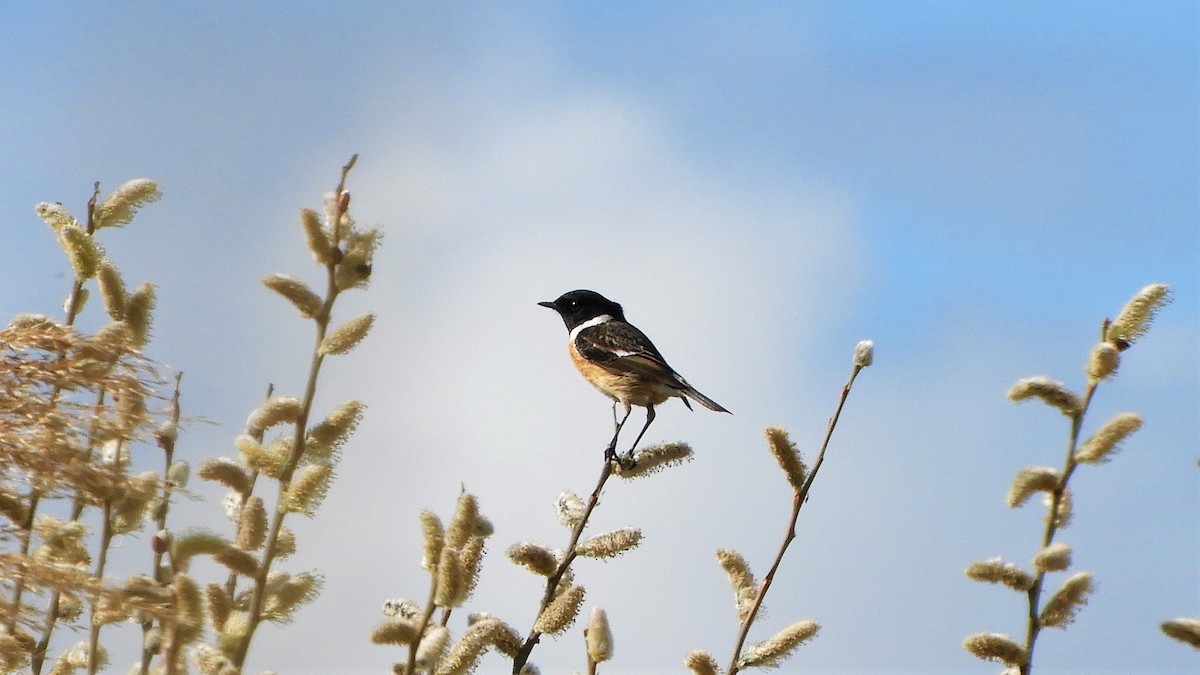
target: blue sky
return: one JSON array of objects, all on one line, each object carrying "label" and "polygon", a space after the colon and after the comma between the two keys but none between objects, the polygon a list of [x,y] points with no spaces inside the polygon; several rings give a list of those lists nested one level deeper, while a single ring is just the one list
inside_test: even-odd
[{"label": "blue sky", "polygon": [[[551,508],[559,490],[589,491],[609,432],[608,404],[570,371],[560,321],[534,304],[582,286],[613,296],[693,384],[736,413],[731,418],[664,404],[647,440],[689,440],[697,460],[656,480],[611,486],[595,527],[641,526],[647,542],[618,561],[581,566],[578,577],[613,620],[618,651],[609,673],[676,673],[687,650],[703,646],[724,661],[735,634],[732,602],[712,551],[734,546],[761,575],[782,533],[790,495],[760,436],[766,424],[784,424],[811,458],[860,338],[876,341],[877,363],[861,377],[773,590],[759,640],[790,619],[815,618],[824,629],[784,670],[792,673],[992,673],[958,646],[969,632],[1022,632],[1019,597],[963,578],[966,564],[997,555],[1025,564],[1040,538],[1037,508],[1009,511],[1002,502],[1012,475],[1024,465],[1059,465],[1067,428],[1056,413],[1003,398],[1012,381],[1043,373],[1082,388],[1082,364],[1103,320],[1148,282],[1170,282],[1176,298],[1099,393],[1090,424],[1127,409],[1147,420],[1114,463],[1076,475],[1077,521],[1062,535],[1100,587],[1073,627],[1038,641],[1038,673],[1165,673],[1195,669],[1195,654],[1158,634],[1159,620],[1200,613],[1200,370],[1196,347],[1200,334],[1200,15],[1194,3],[418,3],[41,3],[1,7],[0,250],[8,286],[0,310],[54,312],[68,289],[65,261],[32,205],[59,200],[80,215],[95,180],[107,191],[136,176],[160,180],[165,197],[103,243],[130,283],[152,278],[161,293],[151,356],[184,371],[184,412],[215,423],[192,425],[181,450],[195,460],[225,453],[269,381],[285,393],[300,389],[309,329],[257,281],[276,270],[317,278],[295,222],[299,206],[317,207],[350,153],[362,155],[350,182],[357,219],[386,230],[370,290],[347,298],[343,316],[369,310],[380,316],[367,344],[329,366],[319,406],[359,397],[370,407],[321,514],[298,527],[301,550],[291,567],[323,571],[326,592],[287,629],[262,631],[250,667],[291,673],[380,672],[396,655],[365,642],[385,598],[423,595],[417,512],[426,506],[447,515],[461,484],[477,494],[498,528],[475,605],[527,630],[539,588],[502,557],[506,546],[527,539],[565,545]],[[545,673],[583,670],[577,630],[534,652]],[[205,501],[182,505],[180,525],[215,522],[220,494],[197,485]]]}]

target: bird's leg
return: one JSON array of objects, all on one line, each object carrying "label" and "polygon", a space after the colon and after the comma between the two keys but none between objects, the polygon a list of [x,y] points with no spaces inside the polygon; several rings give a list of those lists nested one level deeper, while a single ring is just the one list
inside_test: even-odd
[{"label": "bird's leg", "polygon": [[625,404],[625,411],[624,415],[618,423],[616,420],[616,402],[613,408],[615,428],[613,436],[605,451],[605,457],[606,461],[610,461],[616,458],[616,447],[621,429],[631,413],[631,405]]},{"label": "bird's leg", "polygon": [[622,466],[626,468],[632,468],[634,464],[633,455],[636,447],[652,422],[655,418],[655,412],[653,404],[647,407],[647,413],[645,425],[639,433],[625,458],[622,462]]}]

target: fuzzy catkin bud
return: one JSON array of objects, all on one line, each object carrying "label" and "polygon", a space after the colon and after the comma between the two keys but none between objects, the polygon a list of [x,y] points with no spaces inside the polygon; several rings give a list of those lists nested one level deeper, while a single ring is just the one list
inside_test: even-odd
[{"label": "fuzzy catkin bud", "polygon": [[573,529],[581,521],[586,510],[586,506],[582,499],[574,493],[569,491],[563,491],[558,497],[556,504],[556,512],[559,520],[566,528]]},{"label": "fuzzy catkin bud", "polygon": [[431,510],[426,509],[421,511],[421,533],[425,540],[424,554],[421,558],[421,568],[432,573],[437,567],[439,558],[442,557],[443,533],[442,520]]},{"label": "fuzzy catkin bud", "polygon": [[1085,369],[1090,381],[1094,383],[1107,378],[1116,372],[1119,366],[1120,352],[1118,348],[1109,342],[1099,342],[1091,351]]},{"label": "fuzzy catkin bud", "polygon": [[1080,572],[1067,579],[1061,588],[1045,605],[1039,617],[1039,624],[1046,627],[1064,628],[1072,622],[1078,612],[1086,602],[1093,589],[1093,575],[1088,572]]},{"label": "fuzzy catkin bud", "polygon": [[1146,333],[1157,311],[1170,302],[1170,288],[1165,284],[1157,283],[1146,286],[1133,296],[1105,331],[1105,340],[1112,343],[1120,349],[1125,349]]},{"label": "fuzzy catkin bud", "polygon": [[780,666],[784,660],[790,657],[792,652],[805,642],[813,638],[819,630],[819,625],[810,619],[793,623],[786,627],[770,639],[752,646],[744,652],[738,663],[740,667],[772,668]]},{"label": "fuzzy catkin bud", "polygon": [[344,239],[343,258],[337,265],[335,272],[335,285],[340,290],[366,286],[372,272],[373,255],[381,238],[381,234],[377,228],[368,228],[363,230],[353,232]]},{"label": "fuzzy catkin bud", "polygon": [[173,420],[166,420],[157,426],[154,432],[155,439],[159,447],[163,449],[172,448],[178,437],[178,423]]},{"label": "fuzzy catkin bud", "polygon": [[247,419],[246,426],[247,433],[254,435],[260,435],[267,429],[280,424],[290,424],[296,422],[303,410],[302,402],[298,398],[289,396],[272,396],[255,409]]},{"label": "fuzzy catkin bud", "polygon": [[334,330],[323,339],[318,349],[318,353],[324,355],[340,355],[348,352],[364,339],[372,327],[376,315],[369,313],[365,313],[349,320]]},{"label": "fuzzy catkin bud", "polygon": [[419,637],[417,625],[412,620],[401,618],[393,618],[378,625],[373,629],[370,639],[373,644],[386,644],[403,646],[415,644]]},{"label": "fuzzy catkin bud", "polygon": [[[190,648],[189,653],[190,659],[195,665],[200,675],[230,675],[236,671],[229,659],[220,649],[205,643],[200,643]],[[225,643],[226,635],[221,631],[218,636]],[[231,645],[234,640],[230,640]]]},{"label": "fuzzy catkin bud", "polygon": [[[89,668],[89,663],[92,659],[91,651],[89,642],[81,641],[65,651],[51,671],[51,675],[57,675],[57,673],[72,673],[77,669]],[[97,669],[101,669],[108,665],[109,656],[106,648],[101,645],[97,645],[95,660]],[[60,671],[60,664],[63,665]]]},{"label": "fuzzy catkin bud", "polygon": [[573,585],[553,600],[538,617],[534,625],[534,630],[540,633],[554,635],[559,634],[571,625],[577,617],[586,593],[584,587],[579,585]]},{"label": "fuzzy catkin bud", "polygon": [[801,458],[797,446],[791,441],[787,431],[781,427],[771,426],[766,429],[765,433],[770,449],[794,490],[800,490],[805,481],[807,468]]},{"label": "fuzzy catkin bud", "polygon": [[720,671],[719,666],[716,660],[709,652],[702,650],[694,650],[685,657],[684,665],[691,671],[692,675],[719,675]]},{"label": "fuzzy catkin bud", "polygon": [[482,619],[489,628],[492,642],[499,652],[510,658],[516,657],[523,644],[523,640],[516,630],[499,619],[491,618]]},{"label": "fuzzy catkin bud", "polygon": [[[460,675],[471,671],[485,648],[494,645],[506,654],[505,646],[508,636],[505,635],[507,627],[499,620],[492,618],[485,618],[471,624],[467,631],[451,648],[445,658],[439,665],[437,671],[438,675]],[[521,643],[517,638],[517,649]]]},{"label": "fuzzy catkin bud", "polygon": [[1022,505],[1035,493],[1040,491],[1050,493],[1057,489],[1060,474],[1057,469],[1049,467],[1027,467],[1020,470],[1015,477],[1007,498],[1007,503],[1010,508],[1016,508]]},{"label": "fuzzy catkin bud", "polygon": [[434,603],[442,608],[456,607],[462,603],[466,596],[467,584],[463,567],[457,550],[447,546],[442,549],[438,562],[436,584],[434,596]]},{"label": "fuzzy catkin bud", "polygon": [[142,178],[128,181],[119,187],[96,207],[93,216],[95,228],[122,226],[129,223],[143,205],[157,201],[161,196],[158,183],[150,179]]},{"label": "fuzzy catkin bud", "polygon": [[116,321],[103,326],[92,336],[87,341],[87,345],[81,351],[102,360],[109,362],[115,361],[121,349],[132,343],[132,334],[127,324],[123,321]]},{"label": "fuzzy catkin bud", "polygon": [[426,509],[421,512],[419,517],[423,536],[423,551],[422,568],[428,571],[434,571],[439,560],[444,542],[444,531],[443,526],[438,516],[431,511]]},{"label": "fuzzy catkin bud", "polygon": [[461,548],[471,536],[475,535],[476,527],[480,517],[478,502],[475,496],[469,493],[463,492],[458,499],[455,511],[446,529],[446,544],[453,548]]},{"label": "fuzzy catkin bud", "polygon": [[333,468],[327,464],[309,464],[302,467],[294,476],[283,498],[284,503],[288,511],[313,516],[328,492],[333,476]]},{"label": "fuzzy catkin bud", "polygon": [[296,541],[294,532],[289,528],[285,526],[280,526],[276,548],[276,558],[281,559],[286,558],[296,552]]},{"label": "fuzzy catkin bud", "polygon": [[873,359],[874,345],[872,340],[861,340],[855,347],[853,362],[855,367],[859,368],[863,368],[873,365]]},{"label": "fuzzy catkin bud", "polygon": [[415,619],[421,614],[421,610],[413,601],[406,598],[395,598],[385,601],[381,609],[382,613],[386,616],[396,618]]},{"label": "fuzzy catkin bud", "polygon": [[310,430],[305,445],[305,456],[314,460],[328,460],[337,448],[341,446],[354,430],[361,419],[365,405],[359,400],[350,400],[341,404],[322,421]]},{"label": "fuzzy catkin bud", "polygon": [[319,315],[324,304],[323,300],[302,281],[286,274],[276,273],[263,278],[262,283],[268,288],[278,293],[292,303],[303,318],[312,319]]},{"label": "fuzzy catkin bud", "polygon": [[421,639],[417,650],[416,659],[419,668],[430,668],[440,660],[446,649],[449,638],[449,630],[443,626],[434,626],[429,628]]},{"label": "fuzzy catkin bud", "polygon": [[124,319],[127,296],[126,288],[118,270],[110,261],[104,260],[100,264],[97,270],[97,281],[105,309],[109,316],[115,321],[120,321]]},{"label": "fuzzy catkin bud", "polygon": [[337,262],[333,246],[324,231],[318,214],[313,210],[305,208],[300,211],[300,220],[307,244],[314,257],[314,261],[321,265],[329,265]]},{"label": "fuzzy catkin bud", "polygon": [[77,224],[77,221],[61,203],[42,202],[35,205],[35,211],[51,228],[57,232],[61,230],[64,226]]},{"label": "fuzzy catkin bud", "polygon": [[1141,428],[1143,422],[1142,418],[1138,413],[1126,412],[1117,415],[1107,422],[1082,444],[1075,454],[1076,461],[1091,464],[1097,464],[1109,461],[1119,448],[1119,444],[1128,436]]},{"label": "fuzzy catkin bud", "polygon": [[267,515],[263,499],[257,496],[252,496],[242,507],[238,520],[237,537],[236,542],[239,547],[249,551],[257,550],[264,544],[267,532]]},{"label": "fuzzy catkin bud", "polygon": [[168,469],[167,478],[173,488],[184,488],[187,486],[190,474],[190,465],[185,461],[179,460],[172,463]]},{"label": "fuzzy catkin bud", "polygon": [[152,315],[155,304],[155,286],[149,282],[142,282],[126,300],[124,321],[129,327],[132,337],[132,344],[139,348],[148,342],[152,323]]},{"label": "fuzzy catkin bud", "polygon": [[614,467],[613,473],[625,479],[632,479],[646,476],[676,465],[680,465],[692,459],[693,452],[688,444],[680,442],[656,445],[636,451],[633,458],[633,464],[630,468],[620,464]]},{"label": "fuzzy catkin bud", "polygon": [[211,582],[205,586],[205,606],[211,625],[219,628],[223,626],[231,614],[233,607],[232,599],[222,586]]},{"label": "fuzzy catkin bud", "polygon": [[967,637],[963,643],[964,648],[979,658],[983,660],[1000,662],[1013,667],[1019,667],[1025,664],[1026,658],[1024,648],[1007,635],[991,633],[978,633]]},{"label": "fuzzy catkin bud", "polygon": [[318,595],[324,579],[319,575],[305,572],[292,575],[285,572],[273,572],[268,577],[267,592],[264,605],[264,616],[277,620],[287,619],[301,605],[314,599]]},{"label": "fuzzy catkin bud", "polygon": [[592,663],[600,663],[610,660],[613,654],[613,638],[606,613],[603,609],[597,607],[592,609],[587,627],[585,631],[585,642],[588,655]]},{"label": "fuzzy catkin bud", "polygon": [[614,557],[636,547],[640,544],[642,537],[640,529],[628,527],[592,536],[580,544],[576,550],[578,555],[591,558],[601,559]]},{"label": "fuzzy catkin bud", "polygon": [[177,573],[172,581],[174,599],[173,606],[175,619],[178,623],[180,638],[186,642],[197,636],[203,628],[203,606],[202,595],[199,585],[187,574]]},{"label": "fuzzy catkin bud", "polygon": [[1020,380],[1011,387],[1007,393],[1007,397],[1014,402],[1021,402],[1030,398],[1038,398],[1048,405],[1057,408],[1065,415],[1069,417],[1078,414],[1082,407],[1079,397],[1068,389],[1064,383],[1054,381],[1044,376],[1036,376]]},{"label": "fuzzy catkin bud", "polygon": [[466,583],[466,589],[464,593],[464,599],[469,598],[477,586],[481,569],[482,560],[485,552],[485,538],[480,536],[470,538],[460,550],[460,560],[463,566]]},{"label": "fuzzy catkin bud", "polygon": [[1160,624],[1160,628],[1164,634],[1174,639],[1189,645],[1200,650],[1200,619],[1182,617],[1176,619],[1165,621]]},{"label": "fuzzy catkin bud", "polygon": [[223,457],[205,459],[197,469],[197,476],[204,480],[216,481],[237,492],[243,494],[249,490],[250,484],[249,478],[245,471],[237,461],[231,458]]},{"label": "fuzzy catkin bud", "polygon": [[559,563],[556,555],[547,548],[534,542],[527,541],[512,546],[505,552],[511,561],[528,569],[536,574],[548,577],[554,573]]},{"label": "fuzzy catkin bud", "polygon": [[1044,548],[1033,557],[1033,567],[1040,572],[1053,572],[1068,569],[1071,563],[1071,548],[1066,544],[1059,542],[1055,542]]},{"label": "fuzzy catkin bud", "polygon": [[735,597],[735,603],[739,621],[745,621],[753,607],[758,592],[756,582],[747,562],[742,555],[731,549],[722,548],[717,550],[716,556],[719,564],[726,573]]},{"label": "fuzzy catkin bud", "polygon": [[171,544],[171,554],[174,564],[181,569],[186,569],[191,559],[198,555],[214,555],[228,549],[231,544],[220,536],[207,530],[193,529],[173,537]]},{"label": "fuzzy catkin bud", "polygon": [[990,560],[974,563],[968,566],[965,573],[967,577],[973,580],[991,583],[1001,583],[1015,590],[1024,592],[1029,590],[1034,585],[1034,578],[1029,574],[1012,563],[1006,563],[1001,559],[997,558]]},{"label": "fuzzy catkin bud", "polygon": [[60,595],[60,598],[56,616],[61,620],[68,621],[75,621],[82,614],[84,607],[83,602],[76,596],[64,593]]},{"label": "fuzzy catkin bud", "polygon": [[98,266],[103,258],[103,254],[93,239],[80,226],[73,224],[69,224],[64,226],[58,231],[60,243],[68,258],[78,280],[85,280],[95,276]]},{"label": "fuzzy catkin bud", "polygon": [[292,438],[277,438],[264,445],[260,444],[247,434],[241,434],[235,438],[235,443],[242,454],[242,459],[249,468],[275,479],[280,479],[291,455]]},{"label": "fuzzy catkin bud", "polygon": [[224,566],[232,572],[251,578],[259,572],[259,560],[252,554],[237,547],[231,546],[222,551],[212,555],[213,561]]},{"label": "fuzzy catkin bud", "polygon": [[[250,622],[248,612],[241,610],[233,610],[218,631],[218,642],[227,649],[244,641],[250,633]],[[217,675],[234,675],[237,671],[229,665],[227,670],[219,670]]]}]

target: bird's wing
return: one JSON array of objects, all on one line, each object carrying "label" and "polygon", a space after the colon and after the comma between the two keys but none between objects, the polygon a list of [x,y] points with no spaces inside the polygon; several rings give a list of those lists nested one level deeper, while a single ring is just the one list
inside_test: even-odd
[{"label": "bird's wing", "polygon": [[668,364],[647,336],[634,326],[624,322],[610,321],[582,331],[577,335],[575,345],[582,356],[612,373],[636,375],[648,378],[669,386],[686,387],[682,379]]}]

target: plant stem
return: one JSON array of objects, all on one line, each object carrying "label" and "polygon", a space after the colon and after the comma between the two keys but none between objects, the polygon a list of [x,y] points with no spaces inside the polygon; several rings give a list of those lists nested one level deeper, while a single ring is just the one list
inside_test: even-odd
[{"label": "plant stem", "polygon": [[417,629],[417,641],[410,646],[405,674],[416,675],[416,661],[421,638],[429,624],[432,616],[436,608],[435,601],[439,569],[435,566],[431,573],[431,580],[429,593],[426,606]]},{"label": "plant stem", "polygon": [[[29,503],[26,517],[19,530],[20,546],[20,555],[24,557],[28,556],[32,538],[32,528],[41,499],[41,494],[36,487],[31,486],[28,497]],[[77,318],[81,303],[79,302],[85,281],[76,276],[66,306],[65,326],[72,327]],[[8,632],[12,633],[15,629],[21,614],[21,602],[25,588],[24,577],[18,577],[14,583],[11,605],[13,609],[11,618],[7,625]],[[88,235],[93,235],[95,230],[94,216],[99,194],[99,182],[95,182],[93,193],[87,204],[87,222],[86,231]],[[43,665],[49,640],[44,645],[40,643],[31,656],[31,672],[38,675]],[[54,408],[62,391],[62,385],[55,385],[49,396],[50,409]],[[50,614],[50,630],[57,608],[57,597],[52,599],[55,611]],[[60,353],[59,358],[65,358],[65,353]]]},{"label": "plant stem", "polygon": [[[1053,542],[1059,528],[1059,511],[1069,480],[1078,464],[1075,458],[1082,423],[1096,389],[1097,382],[1089,382],[1079,411],[1071,417],[1071,430],[1063,468],[1058,482],[1051,495],[1042,542],[1043,549]],[[1027,619],[1025,651],[1025,663],[1020,666],[1020,675],[1029,675],[1032,671],[1032,658],[1037,638],[1041,631],[1040,618],[1040,602],[1045,576],[1045,571],[1038,571],[1033,585],[1027,593],[1029,609]]]},{"label": "plant stem", "polygon": [[[156,518],[157,533],[165,530],[171,494],[174,486],[169,482],[169,475],[173,460],[175,445],[174,439],[160,438],[159,441],[164,451],[164,459],[163,504]],[[147,646],[146,637],[153,627],[154,619],[147,619],[142,623],[143,645],[140,667],[140,675],[149,675],[151,661],[158,651]],[[174,390],[169,408],[171,421],[177,428],[180,418],[180,384],[183,372],[176,373]],[[162,566],[163,550],[153,551],[152,574],[157,583],[164,585],[170,581],[164,576]],[[166,662],[167,675],[172,675],[176,671],[173,659]]]},{"label": "plant stem", "polygon": [[822,464],[834,431],[855,379],[863,366],[855,365],[847,382],[843,387],[834,413],[829,419],[825,436],[812,469],[801,486],[794,490],[792,510],[788,521],[786,533],[769,570],[761,583],[753,604],[745,619],[741,624],[734,648],[727,670],[727,675],[734,675],[740,671],[738,663],[750,629],[760,610],[777,571],[788,548],[796,536],[795,528],[801,508],[807,500],[810,489]]},{"label": "plant stem", "polygon": [[[112,539],[112,499],[106,499],[103,504],[102,513],[103,520],[101,538],[98,554],[96,569],[94,576],[97,580],[102,582],[106,567],[108,550]],[[100,625],[96,620],[97,608],[100,599],[93,599],[89,633],[88,652],[88,675],[95,675],[99,666],[99,661],[98,657]]]},{"label": "plant stem", "polygon": [[[562,560],[554,572],[547,579],[545,588],[535,621],[554,599],[556,590],[560,581],[577,555],[576,547],[591,514],[598,503],[602,490],[613,470],[613,462],[606,458],[596,486],[587,503],[583,514],[573,529]],[[514,659],[512,673],[518,675],[528,659],[532,651],[540,639],[541,633],[532,628]]]},{"label": "plant stem", "polygon": [[[240,670],[243,666],[253,635],[261,621],[267,580],[276,553],[279,533],[287,512],[284,502],[292,478],[304,453],[308,421],[315,397],[317,384],[324,357],[320,350],[330,323],[333,306],[339,294],[335,276],[337,262],[326,264],[327,280],[327,294],[319,313],[315,318],[316,334],[307,383],[300,413],[295,423],[290,457],[279,478],[279,491],[274,513],[265,545],[263,557],[254,581],[249,612],[249,625],[245,635],[238,645],[231,661]],[[341,197],[345,192],[346,177],[358,158],[356,154],[342,169],[341,178],[335,192],[336,205],[329,226],[333,237],[332,244],[335,248],[341,243],[337,240],[344,203]]]}]

